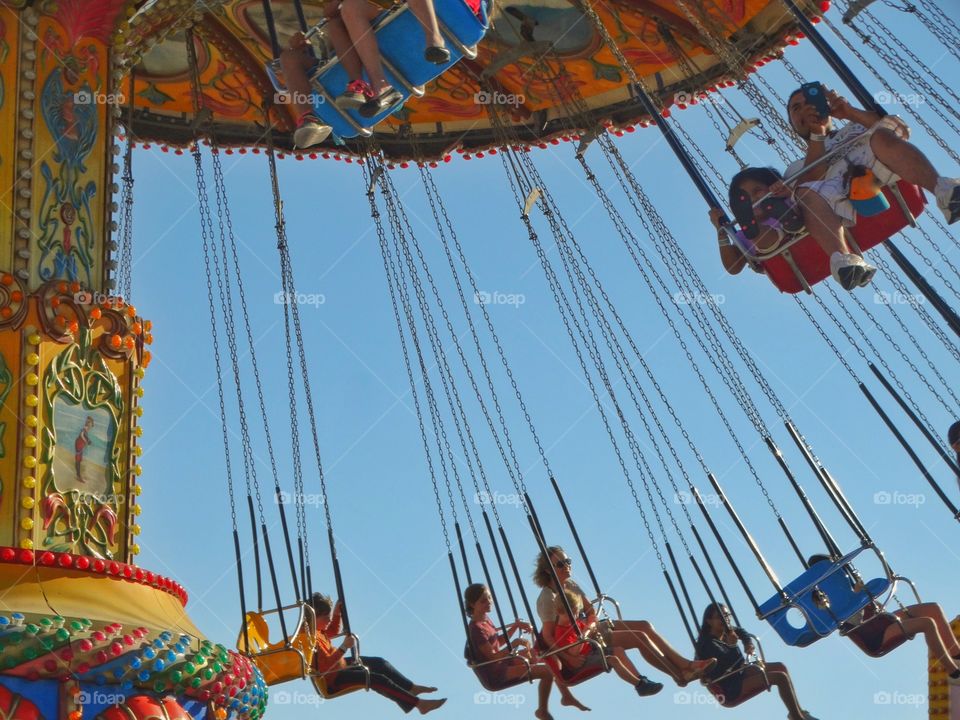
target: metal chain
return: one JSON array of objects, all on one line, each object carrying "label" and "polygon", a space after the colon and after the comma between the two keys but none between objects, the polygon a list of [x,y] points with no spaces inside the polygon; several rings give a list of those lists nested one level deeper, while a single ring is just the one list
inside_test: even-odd
[{"label": "metal chain", "polygon": [[[453,520],[457,524],[458,518],[449,472],[458,473],[444,425],[441,420],[438,406],[429,376],[429,371],[420,349],[418,340],[416,344],[421,374],[424,385],[424,394],[426,399],[438,452],[438,457]],[[393,199],[388,193],[384,193],[381,186],[381,193],[387,209],[389,227],[397,255],[397,262],[393,262],[393,252],[388,249],[390,256],[390,266],[395,274],[394,278],[408,324],[412,326],[411,332],[415,331],[416,323],[405,279],[406,273],[401,254],[403,228],[398,219]],[[450,470],[448,473],[446,456],[450,458]],[[381,182],[385,172],[380,174]],[[422,298],[418,293],[418,303]]]},{"label": "metal chain", "polygon": [[[893,380],[905,398],[930,430],[935,427],[926,416],[919,404],[913,398],[900,379],[889,365],[884,357],[878,350],[846,305],[841,300],[832,284],[827,283],[825,286],[833,298],[835,307],[839,307],[849,322],[867,345],[870,350]],[[864,361],[869,362],[867,356],[857,343],[857,349]],[[830,315],[837,323],[836,316]],[[845,335],[850,338],[849,334],[844,330]],[[822,308],[824,303],[820,301]]]},{"label": "metal chain", "polygon": [[950,53],[960,61],[960,28],[954,20],[931,0],[919,0],[921,6],[933,16],[924,20],[924,13],[918,11],[918,16],[925,25],[938,37]]},{"label": "metal chain", "polygon": [[953,391],[952,386],[942,375],[939,369],[923,348],[900,314],[896,309],[893,300],[889,302],[883,303],[892,315],[903,333],[906,334],[914,348],[919,354],[940,382],[943,387],[953,400],[956,406],[953,410],[953,415],[960,411],[960,400]]},{"label": "metal chain", "polygon": [[[293,278],[286,232],[286,226],[279,184],[272,130],[268,124],[267,139],[267,155],[275,217],[275,227],[280,264],[283,299],[284,326],[288,395],[291,412],[291,445],[293,456],[294,496],[298,537],[302,539],[305,566],[311,568],[305,506],[305,486],[303,480],[296,381],[293,358],[293,345],[292,330],[296,335],[300,359],[301,376],[304,383],[306,398],[311,410],[309,420],[313,433],[316,439],[316,425],[309,388],[309,382],[299,322],[299,311],[295,284]],[[322,498],[330,537],[333,531],[321,460],[317,443],[317,464],[321,482]]]},{"label": "metal chain", "polygon": [[566,330],[601,418],[622,471],[639,512],[648,538],[655,552],[662,570],[666,571],[666,566],[659,546],[640,498],[609,421],[573,330],[571,323],[576,326],[578,334],[585,337],[548,259],[537,234],[528,215],[521,212],[527,195],[518,191],[517,181],[521,181],[520,176],[513,171],[511,164],[518,163],[515,152],[508,144],[500,153],[505,171],[530,239],[543,269]]},{"label": "metal chain", "polygon": [[[960,349],[937,322],[921,302],[911,302],[910,304],[924,323],[959,363],[960,361]],[[872,260],[886,277],[892,282],[896,290],[904,297],[913,297],[900,275],[887,262],[883,256],[874,255]]]},{"label": "metal chain", "polygon": [[[896,96],[896,92],[876,67],[875,63],[868,61],[860,51],[841,30],[832,23],[829,18],[824,17],[824,21],[834,34],[855,57],[868,69],[884,90],[892,97]],[[943,138],[910,103],[903,106],[905,110],[926,132],[939,146],[941,150],[960,164],[960,154],[949,144]],[[859,30],[854,30],[859,36]],[[861,35],[861,40],[865,39]]]},{"label": "metal chain", "polygon": [[[231,518],[232,530],[237,531],[237,517],[231,457],[224,391],[224,383],[221,364],[220,346],[211,276],[211,253],[216,260],[216,251],[211,252],[210,243],[212,235],[212,223],[199,143],[195,141],[191,149],[195,165],[198,207],[201,224],[201,237],[205,269],[205,275],[215,370],[216,376],[223,445],[224,444],[226,477]],[[250,489],[248,473],[246,477],[248,493]]]},{"label": "metal chain", "polygon": [[130,72],[129,91],[130,95],[125,132],[126,136],[126,146],[124,156],[124,171],[122,177],[121,210],[122,208],[119,255],[119,273],[118,292],[129,303],[132,299],[132,267],[133,245],[133,207],[134,201],[133,150],[134,140],[132,127],[134,76],[132,68]]},{"label": "metal chain", "polygon": [[[391,179],[384,172],[380,177],[378,184],[391,218],[391,223],[398,230],[394,234],[394,240],[397,245],[396,253],[406,262],[406,271],[401,263],[399,283],[402,293],[406,293],[406,274],[408,274],[416,295],[421,317],[440,376],[445,398],[450,409],[457,433],[474,487],[477,483],[469,451],[454,405],[462,406],[450,365],[440,339],[414,259],[410,251],[411,235],[403,233],[404,226],[400,222],[402,207]],[[443,422],[440,418],[439,408],[435,408],[443,441],[472,535],[477,544],[479,539],[460,476]],[[448,481],[447,486],[449,498],[453,504],[452,490]]]},{"label": "metal chain", "polygon": [[[665,296],[671,299],[674,310],[680,317],[721,379],[756,429],[762,431],[755,421],[754,413],[747,404],[748,397],[744,398],[730,373],[730,367],[718,361],[718,353],[707,348],[704,338],[705,332],[698,333],[678,301],[676,293],[670,293],[666,283],[646,253],[645,249],[621,217],[619,223],[615,222],[621,230],[621,236],[633,261],[685,355],[750,473],[776,517],[780,518],[780,513],[759,474],[710,385],[692,354],[687,344],[650,279],[652,274]],[[646,234],[654,243],[657,250],[661,252],[660,239],[649,223],[646,216],[636,204],[635,195],[630,193],[622,176],[618,175],[623,190]],[[668,402],[668,408],[678,428],[697,457],[705,473],[709,473],[709,468],[673,409]],[[608,196],[604,202],[609,214],[613,209],[614,217],[620,217]],[[669,272],[676,282],[673,266],[661,255]],[[700,318],[696,317],[701,331],[705,330]],[[588,178],[594,173],[587,166]]]},{"label": "metal chain", "polygon": [[[855,382],[859,385],[862,382],[845,357],[840,351],[820,324],[812,314],[806,304],[797,295],[793,295],[792,298],[818,332],[822,338],[833,352],[835,356]],[[814,294],[814,297],[817,303],[826,310],[828,314],[832,314],[822,302],[818,296]],[[858,349],[850,337],[844,332],[852,348]],[[838,324],[838,325],[843,332],[844,328]]]},{"label": "metal chain", "polygon": [[[230,211],[226,196],[224,178],[219,157],[219,150],[214,141],[211,141],[211,154],[223,269],[224,285],[227,306],[231,319],[231,332],[235,332],[233,325],[233,294],[230,274],[231,262],[241,309],[240,313],[244,326],[251,366],[253,373],[268,452],[269,462],[274,484],[276,498],[280,496],[279,474],[277,468],[255,349],[255,345],[241,273]],[[247,425],[243,402],[240,398],[240,416],[251,465],[254,463],[254,455]],[[235,343],[232,351],[239,397],[240,372]],[[257,473],[252,466],[251,472],[255,487],[258,487]],[[257,495],[258,505],[261,501],[258,491]],[[232,256],[228,258],[228,248]]]},{"label": "metal chain", "polygon": [[[483,370],[492,394],[495,394],[490,374],[477,331],[471,316],[461,280],[449,248],[448,237],[452,239],[460,262],[475,298],[479,296],[480,290],[475,277],[468,263],[462,246],[447,212],[432,175],[425,166],[421,164],[420,171],[431,209],[456,286],[458,293]],[[478,303],[487,328],[520,407],[542,462],[548,474],[553,475],[543,445],[535,427],[485,303]],[[441,223],[438,211],[442,214],[443,223]]]},{"label": "metal chain", "polygon": [[[871,322],[895,351],[900,355],[901,359],[905,362],[931,393],[950,415],[954,415],[958,409],[951,407],[943,398],[941,393],[936,390],[928,379],[909,356],[907,355],[885,327],[874,316],[855,293],[850,293],[850,297],[860,310]],[[950,391],[946,381],[935,367],[931,365],[938,378]]]},{"label": "metal chain", "polygon": [[[429,267],[402,206],[398,205],[398,216],[403,221],[418,257],[436,304],[440,311],[453,344],[457,352],[485,418],[503,459],[508,473],[521,495],[527,491],[522,472],[502,408],[482,352],[478,347],[483,370],[502,434],[502,442],[488,409],[459,337],[453,325]],[[385,176],[381,181],[392,185],[392,180]]]},{"label": "metal chain", "polygon": [[[444,541],[448,554],[452,554],[452,550],[446,518],[443,508],[429,441],[423,418],[423,414],[416,382],[411,363],[409,350],[397,302],[397,292],[393,281],[395,267],[392,254],[389,250],[380,212],[377,206],[374,193],[369,190],[368,195],[371,215],[377,234],[393,311],[412,397],[430,477]],[[374,159],[368,150],[363,167],[363,173],[366,186],[370,189],[374,170]],[[408,318],[408,327],[421,367],[425,370],[414,323]]]},{"label": "metal chain", "polygon": [[[955,287],[951,281],[946,278],[940,268],[934,265],[933,261],[923,252],[909,234],[902,232],[898,236],[904,240],[941,282],[947,287],[957,300],[960,300],[960,291]],[[941,260],[956,272],[956,268],[946,260],[944,255],[925,229],[919,223],[916,228],[930,245],[939,255]]]},{"label": "metal chain", "polygon": [[[204,243],[207,278],[209,283],[209,258],[212,257],[231,364],[241,429],[241,443],[245,482],[248,496],[253,492],[255,496],[261,525],[265,523],[264,511],[249,436],[239,370],[235,328],[231,298],[225,288],[226,266],[221,270],[217,245],[217,236],[213,228],[213,223],[202,160],[198,133],[194,140],[193,151],[198,189],[198,206],[200,211],[202,239]],[[187,48],[191,82],[191,96],[195,115],[200,116],[205,106],[200,80],[192,29],[187,29]],[[233,504],[232,479],[229,473],[229,447],[225,440],[228,468],[228,486]],[[218,356],[216,361],[218,377],[218,391],[222,397],[222,378]],[[224,438],[228,433],[225,409],[221,410]],[[215,331],[215,309],[210,296],[211,324]],[[219,348],[216,331],[214,332],[215,347]],[[214,135],[211,127],[208,136]],[[234,522],[236,515],[232,506]],[[207,256],[207,245],[211,250]]]}]

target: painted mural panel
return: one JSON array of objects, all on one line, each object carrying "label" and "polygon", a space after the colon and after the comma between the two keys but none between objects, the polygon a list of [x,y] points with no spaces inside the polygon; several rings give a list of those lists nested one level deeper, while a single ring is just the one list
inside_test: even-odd
[{"label": "painted mural panel", "polygon": [[38,159],[34,182],[36,246],[31,261],[31,284],[35,286],[53,279],[76,280],[86,287],[101,288],[105,212],[110,193],[105,185],[111,158],[98,150],[108,141],[108,111],[124,98],[110,92],[105,80],[108,59],[105,41],[109,37],[119,0],[84,2],[69,0],[55,5],[53,15],[42,17],[37,28],[39,38],[35,154]]},{"label": "painted mural panel", "polygon": [[13,10],[0,5],[0,127],[6,129],[0,143],[0,263],[7,268],[12,267],[14,224],[15,192],[14,183],[16,168],[15,147],[16,107],[16,74],[18,47],[18,23]]}]

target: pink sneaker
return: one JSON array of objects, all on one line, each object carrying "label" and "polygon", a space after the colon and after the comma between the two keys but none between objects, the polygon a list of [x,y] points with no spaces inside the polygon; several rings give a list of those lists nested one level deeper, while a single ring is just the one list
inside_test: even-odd
[{"label": "pink sneaker", "polygon": [[358,108],[374,97],[374,92],[368,83],[361,79],[349,82],[345,92],[336,98],[335,103],[338,108],[346,110]]}]

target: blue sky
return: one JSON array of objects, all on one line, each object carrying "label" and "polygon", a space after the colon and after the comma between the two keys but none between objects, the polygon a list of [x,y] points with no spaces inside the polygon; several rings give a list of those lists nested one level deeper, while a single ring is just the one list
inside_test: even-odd
[{"label": "blue sky", "polygon": [[[416,681],[437,685],[450,700],[442,715],[461,718],[530,717],[536,701],[532,687],[490,699],[462,661],[463,635],[377,245],[357,165],[287,159],[279,164],[298,291],[313,299],[301,307],[327,478],[353,622],[366,654],[383,655]],[[142,566],[173,576],[190,591],[189,613],[210,638],[232,645],[239,627],[239,610],[192,162],[188,156],[136,152],[136,238],[133,301],[155,327],[154,359],[145,382]],[[789,298],[778,294],[760,275],[727,276],[719,265],[706,209],[654,128],[627,135],[616,142],[684,249],[806,436],[842,485],[895,568],[917,581],[924,599],[940,601],[955,616],[957,527],[863,399],[853,382]],[[622,603],[626,617],[648,619],[684,653],[692,652],[658,566],[510,194],[499,161],[490,158],[445,164],[434,174],[482,290],[517,301],[488,306],[551,462],[570,503],[603,588]],[[533,153],[533,158],[692,437],[781,575],[788,578],[799,571],[764,502],[576,162],[571,144]],[[836,636],[801,651],[786,647],[752,615],[745,597],[717,551],[717,559],[744,623],[763,639],[768,658],[788,663],[803,704],[819,717],[919,718],[925,715],[926,662],[919,640],[882,660],[869,660]],[[292,487],[281,307],[273,301],[280,288],[266,161],[262,156],[223,158],[246,290],[282,485]],[[659,717],[706,718],[717,713],[704,690],[668,687],[655,698],[642,700],[612,675],[575,688],[596,717],[640,713]],[[520,413],[504,381],[498,386],[526,480],[551,542],[573,546]],[[812,551],[818,550],[811,527],[769,455],[711,369],[706,374],[783,514]],[[385,700],[360,693],[317,707],[309,684],[300,681],[273,689],[269,716],[281,720],[319,712],[332,719],[395,713]],[[393,174],[404,204],[449,303],[456,302],[415,169]],[[954,420],[871,326],[870,335],[938,429]],[[944,77],[956,77],[958,63],[897,12],[879,9]],[[700,109],[675,114],[728,177],[737,169]],[[321,507],[312,501],[307,508],[315,585],[332,590]],[[535,547],[521,513],[508,500],[499,508],[524,574],[532,569]],[[478,413],[473,420],[493,489],[506,496],[513,492]],[[900,310],[945,378],[955,378],[956,366],[905,305]],[[272,485],[256,402],[248,377],[248,408],[264,493]],[[791,464],[845,545],[853,543],[794,452],[788,452]],[[747,719],[786,715],[772,693],[728,713]],[[810,78],[830,82],[830,75],[806,43],[788,56]],[[734,541],[734,552],[759,598],[771,589],[746,549]],[[626,216],[629,210],[595,148],[587,157]],[[956,483],[912,433],[907,433],[956,500]],[[947,174],[959,173],[918,130],[914,137]],[[784,94],[794,84],[780,67],[769,67],[763,74]],[[240,466],[235,405],[227,385],[236,472]],[[861,378],[870,372],[847,343],[838,345]],[[890,317],[868,288],[859,297],[890,325]],[[759,163],[777,164],[776,154],[752,142]],[[682,446],[683,460],[701,489],[701,470]],[[771,426],[777,416],[757,391],[753,396]],[[958,254],[956,230],[952,240],[937,240],[952,261]],[[308,494],[318,492],[315,473],[305,470]],[[898,328],[888,328],[892,338],[909,348]],[[555,718],[574,716],[554,702]],[[746,101],[732,93],[736,106],[748,115]],[[774,430],[782,448],[791,442],[781,430]],[[587,580],[578,561],[573,575]]]}]

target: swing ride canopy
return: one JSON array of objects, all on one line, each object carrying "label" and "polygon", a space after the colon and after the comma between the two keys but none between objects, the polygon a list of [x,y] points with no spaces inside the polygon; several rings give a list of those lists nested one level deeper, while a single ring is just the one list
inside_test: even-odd
[{"label": "swing ride canopy", "polygon": [[[620,64],[585,10],[566,0],[508,0],[497,5],[490,28],[474,60],[465,59],[426,87],[424,96],[412,100],[375,129],[376,138],[388,158],[441,158],[455,149],[476,150],[498,145],[489,115],[490,103],[506,111],[518,137],[529,145],[558,140],[584,127],[584,119],[629,130],[648,118]],[[229,0],[203,3],[201,8],[183,0],[159,0],[141,8],[117,37],[123,94],[129,87],[129,66],[134,68],[133,130],[138,140],[185,146],[193,137],[194,118],[185,27],[194,20],[198,69],[206,106],[215,116],[220,145],[246,148],[264,145],[264,104],[270,104],[277,148],[291,149],[296,110],[273,88],[264,67],[272,58],[266,3],[256,0]],[[727,0],[720,2],[649,0],[616,0],[595,8],[611,37],[649,91],[656,94],[664,108],[695,103],[699,94],[733,83],[801,36],[792,17],[780,3],[767,0]],[[270,5],[281,47],[299,27],[296,0],[271,0]],[[731,70],[728,60],[711,53],[710,39],[723,38],[743,64]],[[562,100],[574,94],[585,99],[585,112],[572,122]],[[307,23],[318,21],[322,3],[317,0],[301,0]],[[558,68],[552,77],[534,71],[535,65],[545,56]],[[800,3],[808,16],[815,17],[830,4],[818,1]]]}]

